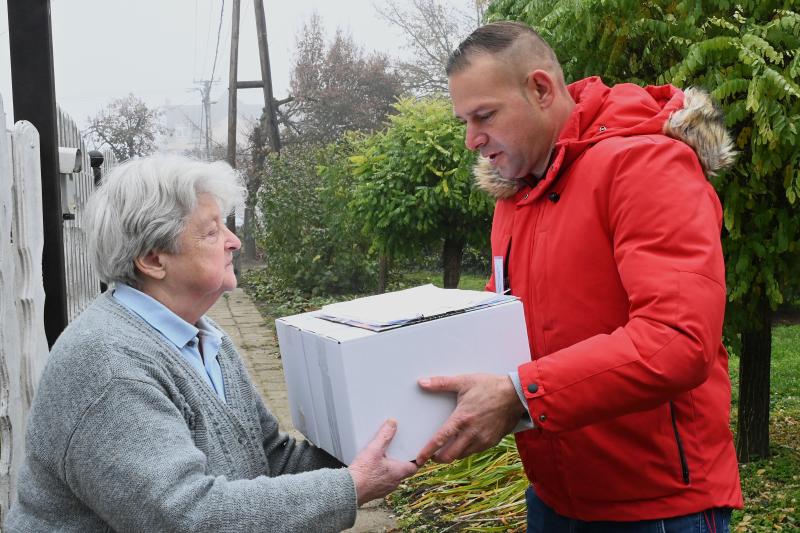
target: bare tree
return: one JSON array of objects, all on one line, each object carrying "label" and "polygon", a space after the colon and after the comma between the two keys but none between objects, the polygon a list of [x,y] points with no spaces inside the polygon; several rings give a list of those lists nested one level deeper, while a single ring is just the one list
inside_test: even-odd
[{"label": "bare tree", "polygon": [[107,146],[114,154],[119,162],[136,156],[146,155],[155,151],[155,143],[157,136],[166,134],[170,131],[160,123],[160,112],[155,109],[148,108],[144,101],[132,94],[125,97],[113,100],[93,117],[88,117],[89,127],[83,132],[99,147]]},{"label": "bare tree", "polygon": [[398,66],[403,75],[405,87],[416,95],[430,95],[447,92],[447,79],[445,69],[448,57],[462,39],[480,23],[488,0],[474,0],[470,2],[475,8],[474,14],[469,14],[439,0],[406,0],[402,2],[395,0],[388,0],[383,4],[375,7],[379,15],[388,22],[397,27],[406,35],[406,46],[412,53],[412,59],[405,61],[400,61]]},{"label": "bare tree", "polygon": [[332,41],[326,45],[324,28],[318,15],[314,14],[304,25],[297,42],[297,53],[291,79],[291,91],[293,99],[282,113],[282,122],[292,124],[287,130],[287,142],[298,141],[325,144],[336,140],[346,131],[371,131],[382,127],[386,116],[392,110],[391,106],[402,91],[401,76],[395,70],[386,56],[381,54],[366,55],[350,36],[338,29]]}]

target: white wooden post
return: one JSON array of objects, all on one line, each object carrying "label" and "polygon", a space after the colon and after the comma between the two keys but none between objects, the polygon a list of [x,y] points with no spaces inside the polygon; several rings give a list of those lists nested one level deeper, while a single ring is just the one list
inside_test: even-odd
[{"label": "white wooden post", "polygon": [[41,173],[39,134],[29,122],[17,122],[12,133],[5,130],[5,117],[0,96],[0,229],[0,317],[2,321],[0,325],[0,521],[4,518],[16,493],[16,474],[24,456],[25,423],[35,389],[48,355],[48,351],[43,319],[44,311],[44,295],[41,264],[43,247]]},{"label": "white wooden post", "polygon": [[11,375],[19,375],[18,367],[19,358],[12,354],[19,353],[19,332],[16,326],[18,321],[15,302],[15,267],[14,258],[15,252],[9,229],[12,228],[14,207],[12,186],[13,166],[11,151],[11,136],[5,127],[5,117],[0,96],[0,228],[4,228],[0,236],[0,515],[0,519],[5,516],[8,509],[11,486],[12,434],[12,423],[9,411]]},{"label": "white wooden post", "polygon": [[38,133],[31,123],[22,121],[15,124],[12,140],[13,144],[15,203],[15,243],[18,261],[16,267],[17,305],[20,310],[19,325],[22,344],[23,371],[20,382],[26,415],[49,354],[44,325],[44,304],[45,298],[42,269],[42,253],[44,245],[42,203],[40,150]]}]

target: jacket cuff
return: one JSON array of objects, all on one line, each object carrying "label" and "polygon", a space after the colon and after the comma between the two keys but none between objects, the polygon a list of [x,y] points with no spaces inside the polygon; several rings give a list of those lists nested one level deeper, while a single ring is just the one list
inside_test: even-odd
[{"label": "jacket cuff", "polygon": [[514,433],[528,429],[532,429],[536,427],[532,422],[528,406],[527,400],[524,395],[518,371],[512,371],[508,373],[508,375],[514,385],[517,395],[526,411],[525,415],[523,415],[521,419],[513,431]]},{"label": "jacket cuff", "polygon": [[518,391],[523,395],[527,410],[535,427],[539,427],[543,429],[547,429],[547,420],[548,414],[541,409],[541,405],[537,406],[533,401],[543,396],[547,393],[546,392],[541,375],[539,366],[535,360],[521,364],[518,368],[518,376],[520,383]]}]

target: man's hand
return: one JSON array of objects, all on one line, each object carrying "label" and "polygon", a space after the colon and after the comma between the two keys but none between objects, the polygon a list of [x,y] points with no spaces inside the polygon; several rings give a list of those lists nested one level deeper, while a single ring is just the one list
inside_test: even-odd
[{"label": "man's hand", "polygon": [[397,424],[395,420],[387,420],[378,431],[375,437],[356,457],[350,465],[349,469],[355,485],[358,504],[360,506],[367,502],[387,495],[395,489],[403,479],[417,472],[417,467],[415,463],[410,461],[401,461],[388,458],[385,453],[397,430]]},{"label": "man's hand", "polygon": [[489,374],[469,374],[449,377],[435,377],[419,380],[419,385],[425,390],[435,392],[457,392],[457,407],[447,420],[419,453],[416,460],[417,465],[422,465],[432,457],[438,462],[448,463],[454,460],[488,449],[496,444],[516,426],[525,410],[509,377]]}]

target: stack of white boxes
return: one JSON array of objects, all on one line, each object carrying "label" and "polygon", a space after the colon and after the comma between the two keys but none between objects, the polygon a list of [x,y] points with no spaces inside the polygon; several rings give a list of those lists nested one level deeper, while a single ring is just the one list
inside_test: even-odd
[{"label": "stack of white boxes", "polygon": [[422,390],[417,383],[419,378],[482,372],[504,375],[530,359],[522,306],[518,300],[510,300],[502,303],[432,319],[385,331],[376,332],[319,318],[319,311],[277,319],[276,324],[283,363],[293,424],[309,440],[346,464],[350,463],[358,453],[374,436],[377,430],[386,419],[393,418],[398,421],[398,431],[386,454],[402,460],[412,460],[452,412],[456,404],[455,393],[434,394]]}]

